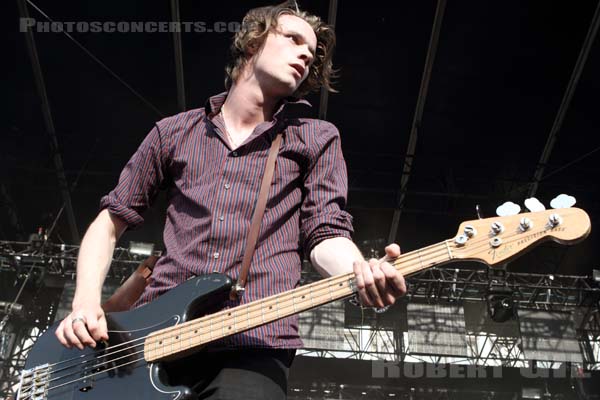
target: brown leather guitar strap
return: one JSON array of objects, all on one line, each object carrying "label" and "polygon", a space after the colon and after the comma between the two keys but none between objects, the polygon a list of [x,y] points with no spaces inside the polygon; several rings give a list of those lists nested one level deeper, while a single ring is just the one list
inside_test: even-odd
[{"label": "brown leather guitar strap", "polygon": [[248,276],[249,267],[255,250],[259,235],[261,222],[263,217],[268,197],[269,189],[271,185],[273,178],[277,155],[281,144],[282,134],[280,131],[271,144],[257,202],[254,211],[245,249],[241,269],[237,281],[232,288],[230,295],[230,300],[236,300],[244,291]]},{"label": "brown leather guitar strap", "polygon": [[158,256],[152,255],[142,262],[138,267],[120,287],[115,292],[102,306],[105,312],[110,312],[129,310],[134,303],[138,300],[149,282],[154,267],[158,259]]}]

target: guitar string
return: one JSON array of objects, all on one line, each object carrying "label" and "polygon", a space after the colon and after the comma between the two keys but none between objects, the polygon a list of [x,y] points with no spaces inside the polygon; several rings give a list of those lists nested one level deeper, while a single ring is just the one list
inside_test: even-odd
[{"label": "guitar string", "polygon": [[[201,321],[194,320],[190,322],[190,329],[186,330],[188,326],[184,325],[175,326],[167,328],[158,334],[152,334],[148,336],[156,336],[156,338],[150,337],[146,344],[150,346],[173,338],[175,335],[178,340],[180,335],[185,337],[185,333],[189,333],[193,330],[198,330],[202,328]],[[402,269],[407,270],[406,274],[412,273],[424,268],[423,261],[430,261],[422,255],[422,251],[407,253],[413,255],[414,255],[413,259],[420,257],[417,267],[413,270],[409,271],[411,266],[405,259],[393,261],[394,266],[402,266],[406,261],[406,265]],[[210,316],[215,320],[220,316],[222,321],[217,321],[221,329],[225,329],[225,325],[231,324],[233,318],[233,325],[235,325],[235,317],[226,319],[224,314],[228,313],[231,310],[225,310]],[[478,249],[484,246],[489,248],[489,237],[484,237],[477,240],[473,240],[468,248],[464,249],[473,250]],[[450,261],[453,258],[446,258],[447,246],[436,250],[436,253],[441,253],[430,258],[443,256],[446,260]],[[457,248],[451,239],[444,242],[448,247],[452,246],[456,253]],[[512,238],[523,233],[518,231],[517,230],[516,232],[506,235],[505,239]],[[218,333],[216,337],[210,337],[210,341],[222,338]],[[346,274],[341,281],[343,281],[349,278]],[[257,307],[264,308],[263,304],[257,304]],[[279,300],[278,304],[282,304],[284,300]],[[295,297],[292,297],[292,308],[294,305],[293,301]],[[441,243],[432,246],[440,247]],[[167,334],[174,332],[174,335],[169,336]],[[334,281],[331,281],[329,286],[333,285]],[[444,260],[441,261],[436,264],[441,264]],[[510,241],[506,240],[505,243],[510,243]],[[280,299],[286,295],[282,296],[278,296]],[[200,327],[198,327],[197,323],[200,323]],[[222,336],[229,336],[229,332],[228,334]],[[287,297],[285,301],[289,301]],[[183,338],[180,342],[184,340]]]},{"label": "guitar string", "polygon": [[[151,334],[149,335],[111,346],[105,348],[86,355],[82,355],[48,365],[48,367],[52,367],[72,361],[80,361],[84,358],[94,356],[99,354],[102,357],[110,355],[136,347],[138,344],[131,347],[124,348],[112,353],[107,353],[101,354],[100,353],[115,349],[137,341],[142,341],[149,337]],[[413,251],[401,256],[394,260],[394,265],[413,260],[414,258],[418,258],[423,255],[423,254],[428,255],[427,251],[432,249],[437,246],[439,247],[443,242],[435,244],[419,249],[420,255]],[[240,306],[247,309],[248,308],[254,305],[263,305],[263,303],[267,303],[268,297],[267,299],[263,299],[255,303],[251,303]],[[310,290],[309,284],[305,286],[301,287],[299,291],[294,293],[297,295],[309,289]],[[237,308],[227,309],[210,315],[211,318],[219,314],[228,312]],[[348,273],[334,278],[333,280],[348,279]],[[165,333],[171,328],[176,328],[179,326],[175,326],[162,329],[161,331]],[[445,246],[443,249],[436,250],[435,252],[443,252],[447,251]],[[317,281],[316,284],[323,282],[321,281]],[[75,366],[79,365],[81,363],[77,363]],[[324,289],[328,290],[328,287]],[[246,313],[248,310],[244,310]]]},{"label": "guitar string", "polygon": [[[48,391],[52,390],[68,385],[90,378],[99,374],[108,372],[112,370],[126,366],[136,362],[140,362],[147,363],[144,357],[140,357],[140,358],[123,363],[119,365],[116,365],[108,369],[101,371],[96,372],[92,374],[66,382],[53,386],[48,387],[46,390]],[[72,375],[71,374],[60,377],[63,378]],[[339,291],[343,291],[344,288],[340,289],[336,289]]]},{"label": "guitar string", "polygon": [[[291,296],[293,301],[299,294],[315,294],[311,292],[314,286],[323,286],[324,280],[321,280],[308,285],[303,286],[293,291],[270,296],[259,301],[247,304],[246,307],[252,310],[245,309],[244,312],[254,312],[254,308],[261,310],[267,305],[276,305],[281,303],[283,298],[287,298]],[[422,257],[431,254],[431,252],[425,252],[425,249],[432,250],[436,253],[447,254],[447,248],[441,245],[445,242],[442,242],[422,249],[420,255],[415,252],[406,253],[403,257],[399,257],[392,262],[395,266],[418,259],[422,262]],[[348,273],[330,278],[328,287],[323,287],[323,290],[329,290],[330,286],[334,284],[338,284],[352,279],[353,273]],[[172,326],[161,330],[160,336],[175,331],[181,331],[182,326],[188,326],[187,324],[197,323],[202,322],[203,318],[186,322],[185,324]],[[214,320],[220,317],[224,320],[226,314],[232,314],[236,308],[224,309],[207,317]],[[153,334],[148,335],[153,337]],[[440,257],[438,255],[433,257]]]},{"label": "guitar string", "polygon": [[[166,340],[171,339],[175,336],[177,340],[181,336],[185,336],[186,333],[190,333],[193,331],[195,333],[202,328],[202,321],[196,320],[192,320],[188,326],[173,326],[161,331],[162,333],[153,335],[158,337],[153,341],[151,337],[146,344],[149,345],[156,344]],[[467,248],[463,248],[472,250],[480,248],[483,246],[488,247],[490,246],[489,241],[490,237],[482,237],[481,239],[471,242],[472,244]],[[211,315],[211,319],[215,320],[219,313],[222,318],[222,321],[218,322],[223,330],[225,329],[226,322],[224,314],[229,312],[231,310],[225,310],[218,313]],[[407,264],[403,269],[407,271],[406,275],[417,271],[423,268],[422,264],[423,258],[420,259],[419,266],[412,271],[408,271],[412,265]],[[513,233],[505,235],[505,244],[513,243],[507,239],[509,239],[524,233],[520,231],[516,231]],[[407,260],[404,259],[400,260],[398,259],[393,262],[394,266],[398,266],[402,264]],[[229,335],[229,333],[225,335],[214,337],[211,336],[209,342]],[[452,245],[455,250],[457,249],[453,243],[451,245],[452,240],[448,240],[444,242],[448,246]],[[255,304],[259,309],[264,308],[264,304]],[[277,296],[281,299],[283,297],[288,297],[293,294],[289,293],[283,296]],[[406,255],[413,253],[419,258],[419,251],[408,253]],[[348,279],[348,275],[342,275],[342,281]],[[442,245],[440,243],[435,245],[429,246],[429,248]],[[445,254],[446,247],[439,250]],[[169,336],[167,336],[169,332],[173,332],[176,334]],[[294,305],[294,296],[292,296],[292,308]],[[284,300],[279,300],[277,304],[282,304]],[[226,321],[230,324],[232,319],[230,318]],[[329,285],[330,288],[334,281],[331,281]],[[235,318],[234,316],[233,321],[235,326]],[[535,232],[533,231],[529,231],[530,234]],[[290,300],[286,298],[286,302]],[[275,309],[275,313],[279,312]],[[186,330],[187,327],[191,328]]]},{"label": "guitar string", "polygon": [[[144,352],[144,349],[131,353],[128,353],[117,358],[111,359],[98,364],[94,364],[93,367],[96,368],[102,366],[106,364],[113,363],[116,361],[136,355]],[[48,380],[48,383],[65,378],[72,375],[78,374],[81,372],[77,370],[76,370],[72,372],[61,376],[52,378],[53,379]],[[103,371],[99,371],[99,372],[103,372],[107,370],[101,370]]]},{"label": "guitar string", "polygon": [[[110,371],[136,362],[141,361],[146,362],[144,357],[139,358],[139,359],[120,364],[113,367],[109,369],[97,372],[89,375],[85,377],[80,378],[55,386],[47,388],[47,390],[50,390],[80,381],[96,375]],[[414,267],[414,271],[408,271],[405,273],[409,274],[417,271],[421,269],[421,265]],[[335,291],[340,292],[344,292],[348,289],[345,287],[335,289]],[[408,270],[415,265],[406,265],[402,270]],[[478,245],[474,244],[470,247],[481,247],[482,241]],[[400,264],[399,260],[393,261],[393,265]],[[506,244],[511,243],[515,240],[511,241],[506,240],[505,242]],[[512,235],[507,236],[512,238],[517,235],[514,234]],[[449,240],[441,243],[447,243],[451,241]],[[345,277],[347,279],[343,274],[341,277]],[[348,296],[342,296],[342,298]],[[522,232],[517,232],[518,234]],[[485,241],[488,242],[490,241]],[[488,244],[490,243],[485,243]]]},{"label": "guitar string", "polygon": [[[182,336],[195,330],[202,330],[202,321],[198,320],[192,320],[188,326],[175,326],[167,328],[159,334],[153,334],[158,337],[154,340],[150,336],[147,343],[148,346],[155,345],[159,342],[167,339],[171,339],[175,336]],[[471,253],[475,254],[483,248],[487,250],[490,249],[489,237],[484,237],[481,239],[472,241],[470,247],[459,248],[455,247],[454,243],[450,244],[453,240],[448,240],[444,243],[453,248],[454,252],[458,254],[457,250],[463,252],[468,249]],[[406,271],[405,274],[410,274],[423,269],[423,261],[429,261],[429,259],[422,256],[418,264],[413,270],[413,266],[404,259],[395,261],[393,266],[402,266],[404,263],[402,270]],[[221,330],[226,327],[225,320],[229,325],[233,319],[235,325],[235,317],[225,319],[225,314],[232,310],[227,310],[221,311],[210,316],[212,320],[216,320],[220,315],[222,320],[216,323],[220,323]],[[516,240],[521,240],[520,235],[524,232],[516,231],[514,233],[506,234],[504,244],[511,244]],[[274,303],[280,305],[291,300],[287,297],[291,297],[293,308],[295,296],[300,293],[289,293],[282,296],[277,296],[279,300]],[[430,258],[431,259],[442,256],[446,259],[451,260],[445,256],[448,248],[444,247],[435,252],[438,253],[443,253]],[[269,304],[266,300],[265,303],[252,304],[248,307],[263,309],[265,304]],[[342,282],[348,279],[348,274],[339,276]],[[222,338],[218,333],[216,337],[210,337],[210,341]],[[322,289],[326,291],[333,285],[335,281],[330,281],[329,287]],[[175,335],[168,336],[169,332],[174,332],[177,334]],[[417,251],[414,258],[420,257]],[[530,234],[536,231],[529,231]],[[440,244],[436,244],[435,246],[440,246]],[[507,240],[512,238],[514,240]],[[251,310],[245,310],[249,312]],[[228,336],[228,334],[223,336]]]},{"label": "guitar string", "polygon": [[[77,363],[52,371],[52,375],[70,368],[79,367],[88,362],[93,361],[98,358],[112,356],[118,353],[133,349],[146,343],[142,342],[151,335],[147,335],[147,336],[134,339],[128,342],[108,347],[95,353],[80,356],[67,360],[48,365],[48,367],[51,367],[66,363],[68,361],[77,361]],[[331,280],[328,285],[312,291],[309,285],[303,286],[301,290],[279,297],[286,297],[286,299],[278,302],[281,305],[287,305],[284,307],[290,307],[287,304],[291,299],[293,304],[295,302],[295,298],[304,294],[312,294],[312,296],[321,296],[325,293],[331,290],[330,286],[346,281],[349,277],[348,275],[341,275]],[[237,312],[248,314],[249,313],[255,313],[255,308],[262,308],[272,303],[274,299],[269,299],[269,301],[264,301],[268,299],[263,299],[263,301],[242,306]],[[114,351],[102,354],[94,359],[82,360],[83,358],[95,356],[104,351],[116,348],[121,347],[136,341],[141,342],[132,346],[127,347]],[[414,254],[407,253],[401,261],[397,260],[394,262],[398,265],[404,263],[407,259],[413,262]],[[189,330],[180,332],[183,336],[193,330],[202,330],[206,328],[208,324],[203,324],[201,323],[199,327],[193,327]],[[431,258],[440,256],[433,254],[440,253],[444,254],[447,250],[445,246],[437,250],[429,257]],[[223,315],[228,312],[233,312],[234,309],[229,309],[219,312]],[[220,313],[210,314],[210,319],[217,319],[216,315]],[[270,315],[275,312],[266,312],[270,319]],[[181,331],[181,325],[175,327]],[[429,246],[429,247],[440,246],[440,244]],[[201,321],[198,320],[191,320],[197,323]],[[430,260],[427,257],[423,260]],[[411,254],[413,257],[407,257]]]},{"label": "guitar string", "polygon": [[[391,263],[395,266],[402,266],[399,264],[406,264],[403,269],[405,270],[407,275],[414,272],[418,271],[422,268],[422,254],[420,255],[424,249],[430,249],[433,247],[439,246],[443,243],[448,244],[453,240],[446,240],[446,241],[433,245],[427,247],[420,250],[408,253],[404,256],[414,255],[421,258],[419,261],[419,265],[416,267],[414,271],[408,271],[412,265],[407,263],[407,259],[400,257]],[[200,330],[201,328],[197,326],[193,326],[188,329],[181,330],[181,326],[175,326],[170,328],[178,329],[180,330],[176,336],[183,336],[187,333],[189,333],[195,330]],[[489,241],[488,238],[484,238],[481,240],[472,242],[472,245],[467,248],[471,249],[481,247],[481,245],[489,245]],[[247,304],[245,308],[249,311],[248,309],[252,307],[263,306],[259,300],[259,302]],[[233,309],[229,309],[215,314],[211,314],[209,320],[214,318],[217,314],[224,314]],[[513,234],[508,235],[504,238],[512,238],[523,233],[523,232],[518,231]],[[331,284],[338,279],[333,279],[328,283],[330,283],[328,287],[322,289],[327,290],[331,291]],[[344,274],[336,278],[344,278],[339,280],[344,281],[348,279],[348,274]],[[210,342],[221,338],[221,336],[215,337],[217,338],[212,338],[208,341],[201,344],[205,344]],[[190,322],[197,322],[191,325],[198,325],[198,321],[200,326],[202,321],[196,320],[191,320]],[[444,252],[448,250],[444,245],[444,247],[435,252]],[[345,286],[340,289],[335,289],[336,291],[340,290],[344,292],[348,289]],[[124,365],[130,364],[131,362],[123,364],[110,369],[118,368]],[[144,336],[146,337],[136,339],[136,340],[147,339],[150,335]],[[289,291],[288,294],[278,297],[289,297],[290,293]],[[513,242],[507,240],[503,243],[507,244]],[[173,338],[173,336],[167,336],[168,339]],[[106,372],[109,370],[105,370],[98,373]],[[136,345],[129,348],[130,349],[138,346]],[[285,302],[281,301],[278,303],[282,304]],[[348,296],[341,296],[343,297],[347,297],[351,295],[350,293]],[[154,344],[157,342],[151,342],[146,344],[152,343]],[[295,293],[291,292],[294,294],[298,294],[301,292]],[[292,302],[294,301],[294,297],[292,297]],[[139,345],[147,343],[141,343],[137,345]],[[222,324],[225,320],[223,318]],[[530,233],[534,233],[531,230]],[[129,357],[132,354],[128,354]],[[61,378],[55,378],[58,379],[63,379]],[[169,329],[168,327],[164,329]],[[456,247],[453,248],[456,250]],[[466,247],[463,249],[467,249]],[[159,334],[162,336],[163,334]],[[144,359],[143,357],[140,359]],[[80,380],[85,378],[81,378]],[[316,282],[319,283],[320,281]]]}]

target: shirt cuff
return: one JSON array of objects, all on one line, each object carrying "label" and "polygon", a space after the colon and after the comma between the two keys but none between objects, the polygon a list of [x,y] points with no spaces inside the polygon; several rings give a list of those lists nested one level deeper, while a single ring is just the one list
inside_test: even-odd
[{"label": "shirt cuff", "polygon": [[337,237],[345,237],[351,240],[351,236],[353,232],[352,221],[352,216],[346,211],[341,210],[334,213],[326,213],[304,220],[302,226],[302,235],[304,238],[304,250],[308,256],[314,247],[321,242],[327,239]]},{"label": "shirt cuff", "polygon": [[113,215],[117,216],[126,223],[129,229],[135,229],[142,225],[144,221],[143,217],[134,209],[126,206],[121,203],[111,194],[101,197],[100,204],[100,210],[107,209]]}]

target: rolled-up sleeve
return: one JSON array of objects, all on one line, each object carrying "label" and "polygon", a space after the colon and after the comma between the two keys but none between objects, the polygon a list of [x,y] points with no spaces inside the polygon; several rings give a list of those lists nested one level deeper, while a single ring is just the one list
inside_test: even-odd
[{"label": "rolled-up sleeve", "polygon": [[309,254],[313,247],[325,239],[336,237],[346,237],[350,239],[353,232],[351,215],[344,210],[347,200],[347,173],[345,161],[342,154],[339,132],[333,124],[323,121],[318,121],[316,132],[315,145],[311,154],[310,167],[304,181],[305,196],[301,208],[301,241],[304,251]]},{"label": "rolled-up sleeve", "polygon": [[138,228],[144,221],[142,213],[151,205],[157,194],[160,186],[165,179],[166,161],[166,141],[157,124],[149,133],[122,171],[117,185],[110,193],[102,198],[100,202],[100,209],[107,209],[112,214],[125,221],[130,229]]}]

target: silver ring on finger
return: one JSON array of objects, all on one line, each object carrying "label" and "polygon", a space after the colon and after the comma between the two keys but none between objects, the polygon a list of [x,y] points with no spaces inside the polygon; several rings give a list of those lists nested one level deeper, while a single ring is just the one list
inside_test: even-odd
[{"label": "silver ring on finger", "polygon": [[71,323],[73,325],[77,322],[81,321],[85,326],[87,323],[86,318],[83,316],[79,316],[72,318]]}]

